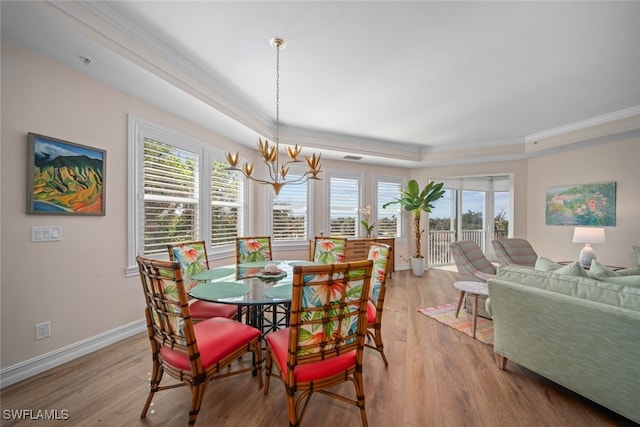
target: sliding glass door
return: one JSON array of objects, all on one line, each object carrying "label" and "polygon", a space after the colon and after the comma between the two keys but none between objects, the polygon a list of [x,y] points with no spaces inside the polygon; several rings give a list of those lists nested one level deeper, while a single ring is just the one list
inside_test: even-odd
[{"label": "sliding glass door", "polygon": [[435,207],[429,216],[428,251],[428,265],[441,265],[453,263],[449,249],[451,241],[468,240],[474,241],[490,259],[494,258],[490,240],[509,236],[509,225],[511,216],[510,207],[510,180],[508,176],[499,177],[474,177],[439,179],[434,181],[444,182],[446,190],[443,198],[434,203]]}]

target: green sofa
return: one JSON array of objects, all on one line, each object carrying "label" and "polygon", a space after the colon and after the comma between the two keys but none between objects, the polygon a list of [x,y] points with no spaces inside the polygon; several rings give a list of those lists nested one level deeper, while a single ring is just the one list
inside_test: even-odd
[{"label": "green sofa", "polygon": [[529,267],[505,266],[499,268],[496,277],[488,281],[489,295],[487,307],[492,316],[494,325],[494,350],[498,367],[505,370],[508,359],[555,382],[640,424],[640,276],[604,277],[600,280],[589,277],[572,276],[550,271],[539,271]]}]

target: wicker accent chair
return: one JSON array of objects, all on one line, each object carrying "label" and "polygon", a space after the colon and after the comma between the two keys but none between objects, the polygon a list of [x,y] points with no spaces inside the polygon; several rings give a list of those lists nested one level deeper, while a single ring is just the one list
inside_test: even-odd
[{"label": "wicker accent chair", "polygon": [[[497,269],[486,257],[479,246],[473,241],[464,240],[450,243],[450,249],[454,259],[457,268],[462,280],[481,282],[485,282],[489,279],[495,277]],[[484,309],[486,297],[481,295],[478,299],[479,302],[477,314],[482,317],[491,318],[490,314]],[[469,312],[473,304],[473,296],[467,295],[465,299],[465,309]]]},{"label": "wicker accent chair", "polygon": [[497,239],[492,241],[492,245],[494,249],[499,265],[518,265],[534,267],[537,259],[537,254],[531,245],[527,240],[518,238],[509,238],[505,239]]},{"label": "wicker accent chair", "polygon": [[[183,279],[184,286],[187,293],[200,282],[190,278],[192,275],[209,269],[208,258],[204,241],[192,241],[175,244],[168,244],[169,260],[179,262]],[[236,318],[238,311],[237,306],[210,302],[199,300],[191,300],[190,305],[191,317],[196,321],[216,317]]]},{"label": "wicker accent chair", "polygon": [[251,262],[266,261],[272,261],[271,240],[271,236],[261,236],[259,237],[236,237],[236,264]]},{"label": "wicker accent chair", "polygon": [[[294,266],[290,326],[286,328],[267,335],[265,396],[268,392],[271,376],[283,381],[286,393],[289,422],[290,426],[298,426],[303,418],[307,405],[313,393],[319,393],[357,406],[360,411],[363,426],[367,426],[363,380],[363,357],[367,323],[366,311],[372,272],[372,260],[365,260],[350,263],[298,266]],[[354,383],[356,398],[328,389],[348,381]],[[279,373],[271,372],[274,363]]]},{"label": "wicker accent chair", "polygon": [[365,343],[365,346],[377,350],[380,354],[384,362],[385,366],[389,365],[383,349],[383,342],[381,332],[382,318],[385,294],[386,292],[386,281],[390,264],[389,260],[393,255],[391,246],[381,243],[371,242],[368,255],[368,259],[373,261],[371,284],[367,309],[367,338],[374,341],[375,345]]},{"label": "wicker accent chair", "polygon": [[[246,372],[253,372],[257,374],[258,386],[262,387],[261,365],[262,349],[260,331],[250,326],[225,318],[216,317],[193,324],[183,281],[181,268],[178,262],[152,260],[138,256],[137,260],[146,306],[145,311],[148,334],[151,346],[153,362],[149,393],[141,414],[141,419],[145,417],[156,392],[183,386],[189,386],[192,395],[188,415],[188,426],[194,426],[208,383],[212,380]],[[164,372],[178,381],[162,386],[160,385]],[[240,359],[248,352],[252,352],[252,363]],[[231,370],[230,365],[238,361],[238,369]]]},{"label": "wicker accent chair", "polygon": [[330,237],[316,237],[314,244],[314,257],[313,261],[326,264],[340,263],[344,262],[345,258],[346,238]]}]

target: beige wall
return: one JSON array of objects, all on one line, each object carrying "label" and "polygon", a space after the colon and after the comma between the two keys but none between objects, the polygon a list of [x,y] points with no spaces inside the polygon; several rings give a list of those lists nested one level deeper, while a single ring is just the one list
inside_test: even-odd
[{"label": "beige wall", "polygon": [[[32,360],[141,320],[143,316],[143,302],[137,277],[125,278],[127,241],[127,115],[131,114],[202,141],[208,141],[224,148],[240,148],[232,142],[155,107],[98,83],[72,70],[8,43],[2,42],[1,237],[1,368],[5,369]],[[553,258],[570,258],[578,252],[579,246],[570,243],[570,229],[550,228],[543,226],[544,187],[553,185],[610,180],[618,181],[618,227],[607,235],[608,243],[597,250],[604,261],[628,265],[632,261],[625,255],[631,243],[640,244],[637,216],[639,209],[636,189],[639,182],[637,140],[538,159],[489,164],[408,170],[362,165],[367,197],[371,195],[374,174],[420,178],[509,173],[514,175],[516,235],[530,238],[538,251]],[[107,150],[106,217],[26,216],[26,132],[34,132]],[[59,242],[30,243],[31,226],[61,226],[63,240]],[[51,320],[52,337],[39,341],[34,340],[34,324]],[[337,161],[326,161],[323,168],[353,170],[357,164]],[[264,232],[267,212],[255,215],[256,221],[252,233]],[[252,206],[264,206],[264,196],[255,188],[251,194]],[[302,248],[275,253],[287,258],[307,255]],[[320,185],[314,201],[318,209],[324,202],[324,186]],[[397,253],[409,256],[409,242],[398,241]],[[321,214],[314,216],[315,233],[322,228]],[[614,239],[620,239],[620,250],[612,250]]]},{"label": "beige wall", "polygon": [[526,236],[538,253],[555,260],[576,260],[583,245],[571,242],[574,228],[570,226],[545,226],[545,192],[547,188],[585,183],[616,182],[616,227],[605,227],[606,244],[593,246],[599,260],[610,265],[635,266],[635,258],[631,245],[640,245],[640,166],[640,138],[636,137],[613,143],[575,150],[566,151],[529,160],[527,185],[528,215],[526,227]]}]

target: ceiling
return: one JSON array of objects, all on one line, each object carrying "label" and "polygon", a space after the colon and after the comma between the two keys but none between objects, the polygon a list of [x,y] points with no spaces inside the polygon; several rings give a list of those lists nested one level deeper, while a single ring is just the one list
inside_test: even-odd
[{"label": "ceiling", "polygon": [[[234,142],[254,148],[258,135],[273,138],[275,131],[275,83],[276,53],[268,42],[274,35],[284,38],[288,46],[280,53],[280,142],[299,143],[332,158],[360,156],[365,162],[410,167],[437,164],[522,158],[585,141],[600,142],[631,132],[640,132],[640,2],[572,2],[350,1],[227,2],[213,1],[21,2],[1,1],[2,36],[123,91],[186,118]],[[88,65],[79,57],[90,58]]]}]

